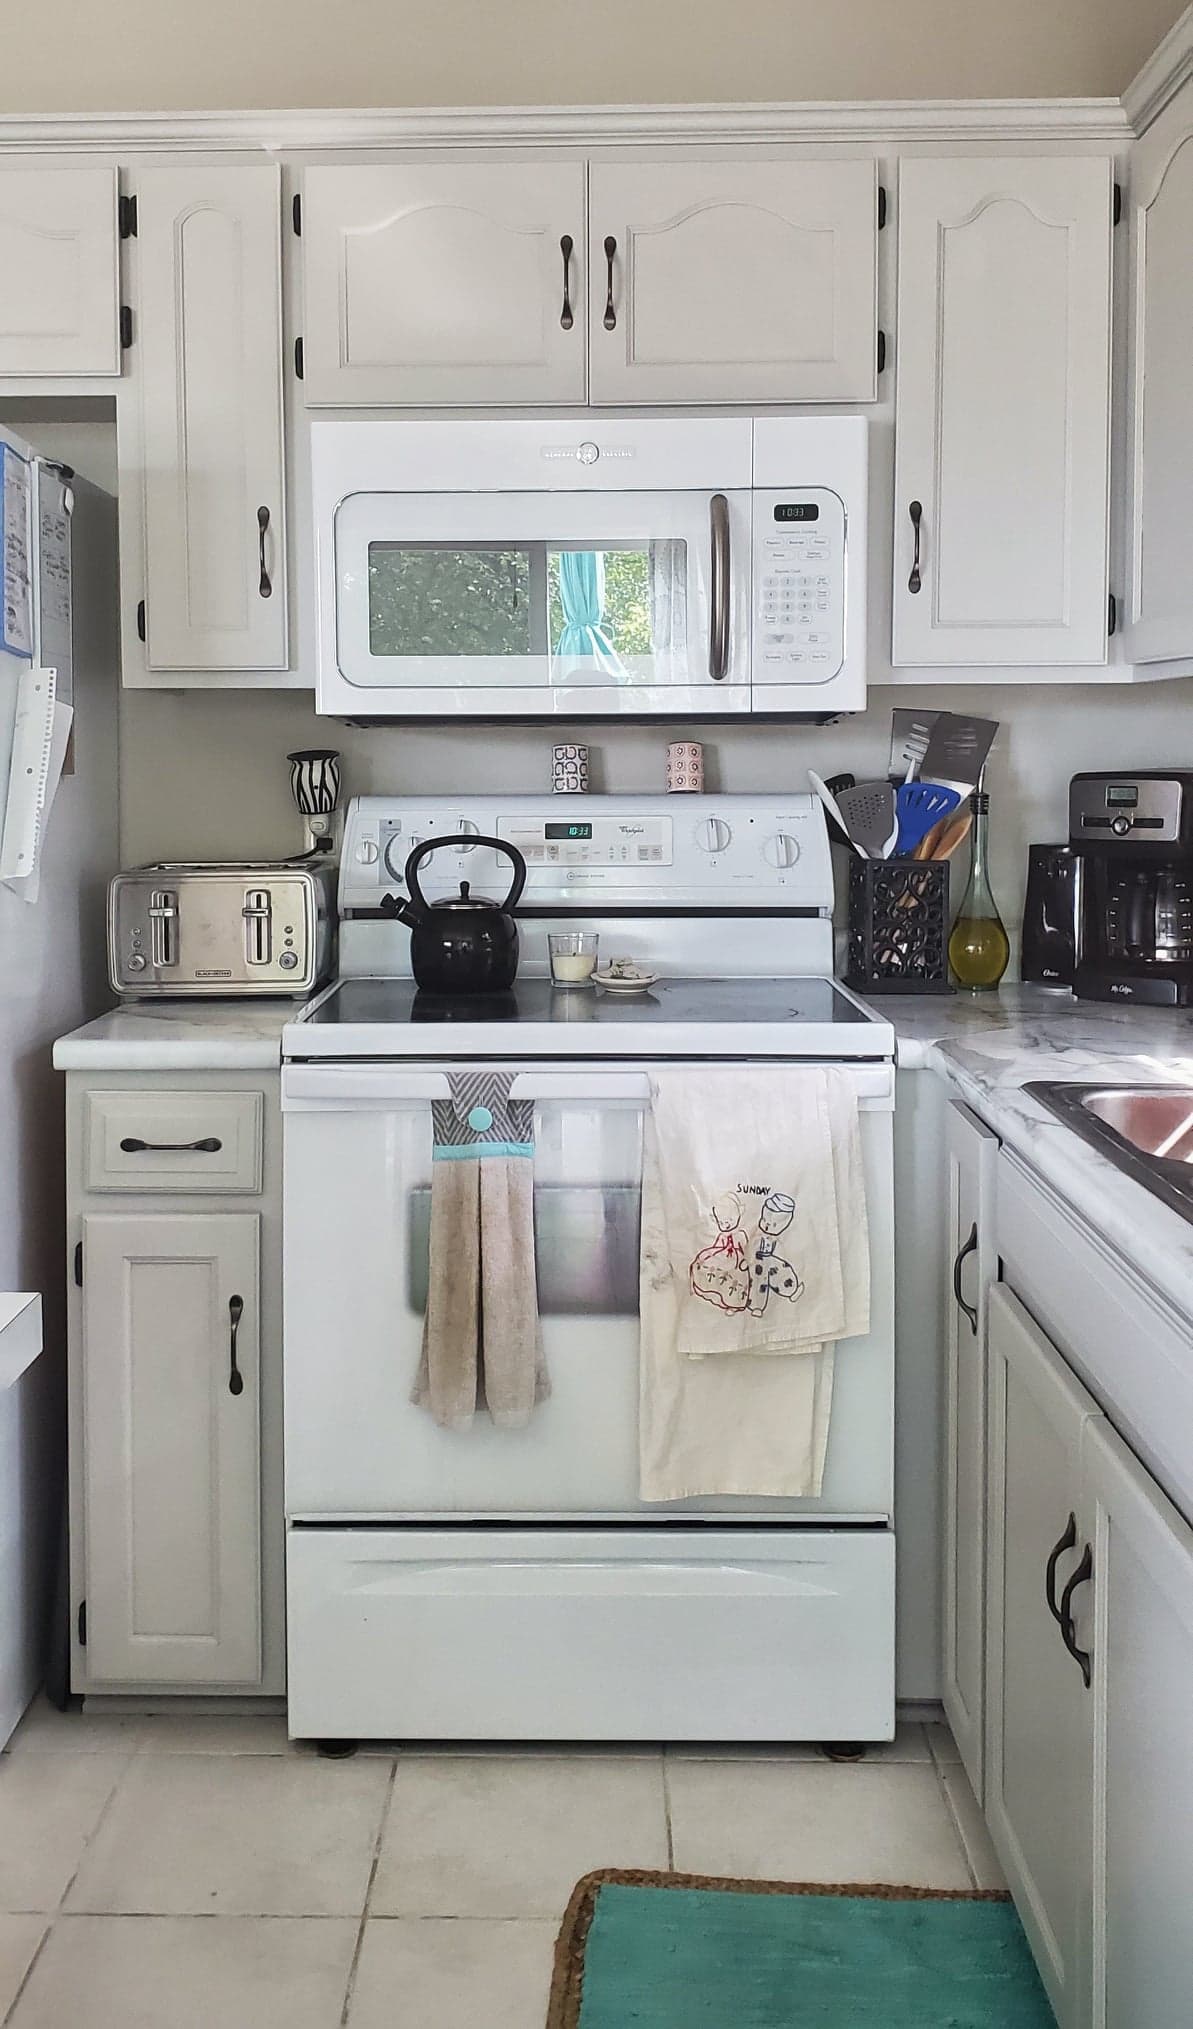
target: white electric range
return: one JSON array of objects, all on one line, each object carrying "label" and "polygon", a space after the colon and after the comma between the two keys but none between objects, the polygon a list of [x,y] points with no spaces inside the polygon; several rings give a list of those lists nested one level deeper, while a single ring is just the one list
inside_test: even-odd
[{"label": "white electric range", "polygon": [[[894,1728],[893,1303],[893,1031],[832,979],[832,868],[822,815],[814,797],[355,798],[347,813],[340,882],[341,976],[283,1031],[286,1465],[290,1730],[295,1737],[833,1740],[889,1739]],[[859,1099],[871,1250],[871,1331],[838,1347],[824,1488],[815,1500],[708,1499],[649,1506],[637,1494],[637,1303],[641,1130],[653,1064],[677,1060],[848,1064]],[[446,1065],[515,1068],[515,1095],[535,1099],[537,1292],[553,1392],[523,1431],[497,1431],[482,1415],[467,1434],[445,1432],[410,1401],[425,1306],[431,1170],[430,1101],[447,1096]],[[384,910],[416,841],[459,834],[510,838],[527,857],[519,978],[507,996],[445,1002],[418,992],[410,975],[409,932]],[[629,955],[660,972],[658,985],[634,999],[549,983],[547,931],[580,924],[600,931],[602,960]],[[504,894],[509,863],[482,845],[435,854],[420,875],[426,893]]]}]

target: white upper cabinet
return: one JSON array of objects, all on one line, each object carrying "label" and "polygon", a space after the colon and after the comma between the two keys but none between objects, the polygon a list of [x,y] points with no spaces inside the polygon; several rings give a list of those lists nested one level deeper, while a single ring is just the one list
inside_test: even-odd
[{"label": "white upper cabinet", "polygon": [[0,168],[0,376],[110,376],[120,373],[118,194],[116,169],[91,167],[64,169]]},{"label": "white upper cabinet", "polygon": [[525,162],[484,158],[462,163],[428,161],[309,169],[303,185],[304,389],[308,404],[426,405],[583,403],[586,383],[585,165],[575,158]]},{"label": "white upper cabinet", "polygon": [[1135,662],[1193,658],[1193,357],[1193,261],[1189,228],[1193,215],[1193,85],[1186,85],[1135,147],[1131,173],[1131,338],[1130,375],[1131,567],[1127,617],[1127,652]]},{"label": "white upper cabinet", "polygon": [[280,173],[275,166],[206,167],[148,170],[138,178],[138,259],[140,283],[134,369],[140,381],[144,512],[146,654],[150,670],[285,669],[287,654],[281,356]]},{"label": "white upper cabinet", "polygon": [[625,163],[593,162],[590,174],[589,265],[591,304],[591,398],[594,403],[870,401],[876,395],[876,290],[877,168],[874,160],[729,159]]},{"label": "white upper cabinet", "polygon": [[893,660],[896,666],[1090,665],[1106,660],[1111,300],[1112,166],[1108,157],[971,158],[907,160],[900,167]]}]

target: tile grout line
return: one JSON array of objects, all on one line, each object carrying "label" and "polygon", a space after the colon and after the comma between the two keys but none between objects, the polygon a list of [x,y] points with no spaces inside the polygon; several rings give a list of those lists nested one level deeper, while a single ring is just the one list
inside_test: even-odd
[{"label": "tile grout line", "polygon": [[669,1766],[667,1750],[664,1746],[660,1757],[668,1871],[675,1871],[674,1860],[674,1844],[669,1777]]},{"label": "tile grout line", "polygon": [[385,1797],[377,1831],[366,1890],[348,1975],[340,2019],[341,2029],[346,2029],[353,1997],[365,1932],[371,1909],[371,1902],[385,1836],[390,1818],[396,1782],[398,1759],[396,1755],[392,1761]]},{"label": "tile grout line", "polygon": [[967,1839],[945,1777],[944,1767],[933,1757],[938,1786],[950,1821],[959,1840],[972,1887],[976,1889],[980,1886]]},{"label": "tile grout line", "polygon": [[53,1911],[46,1913],[46,1928],[19,1984],[3,2020],[5,2028],[14,2021],[16,2012],[34,1971],[48,1943],[55,1924],[64,1913],[66,1900],[77,1879],[92,1843],[101,1829],[127,1773],[136,1758],[135,1747],[130,1753],[102,1806],[94,1824],[85,1838],[75,1867],[65,1885]]}]

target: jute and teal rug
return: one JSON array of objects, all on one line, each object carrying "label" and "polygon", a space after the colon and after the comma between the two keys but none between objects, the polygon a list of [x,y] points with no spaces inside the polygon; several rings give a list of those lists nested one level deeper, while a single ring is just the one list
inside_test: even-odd
[{"label": "jute and teal rug", "polygon": [[948,1892],[884,1886],[830,1887],[605,1869],[585,1877],[573,1892],[557,1943],[547,2029],[1053,2029],[1053,2017],[1010,1898],[995,1891]]}]

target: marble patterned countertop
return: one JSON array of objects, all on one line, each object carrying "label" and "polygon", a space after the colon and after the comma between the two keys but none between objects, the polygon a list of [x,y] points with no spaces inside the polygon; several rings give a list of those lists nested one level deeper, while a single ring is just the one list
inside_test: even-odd
[{"label": "marble patterned countertop", "polygon": [[178,1002],[126,1003],[58,1040],[53,1051],[54,1067],[60,1070],[113,1070],[280,1069],[282,1028],[294,1017],[295,1001],[278,999],[223,1001],[197,999]]},{"label": "marble patterned countertop", "polygon": [[1193,1083],[1193,1012],[1083,1002],[1039,987],[1012,986],[990,995],[882,997],[871,1004],[893,1023],[901,1069],[928,1067],[940,1073],[963,1100],[1173,1306],[1183,1320],[1193,1323],[1193,1226],[1049,1113],[1021,1088],[1035,1080],[1117,1084]]}]

